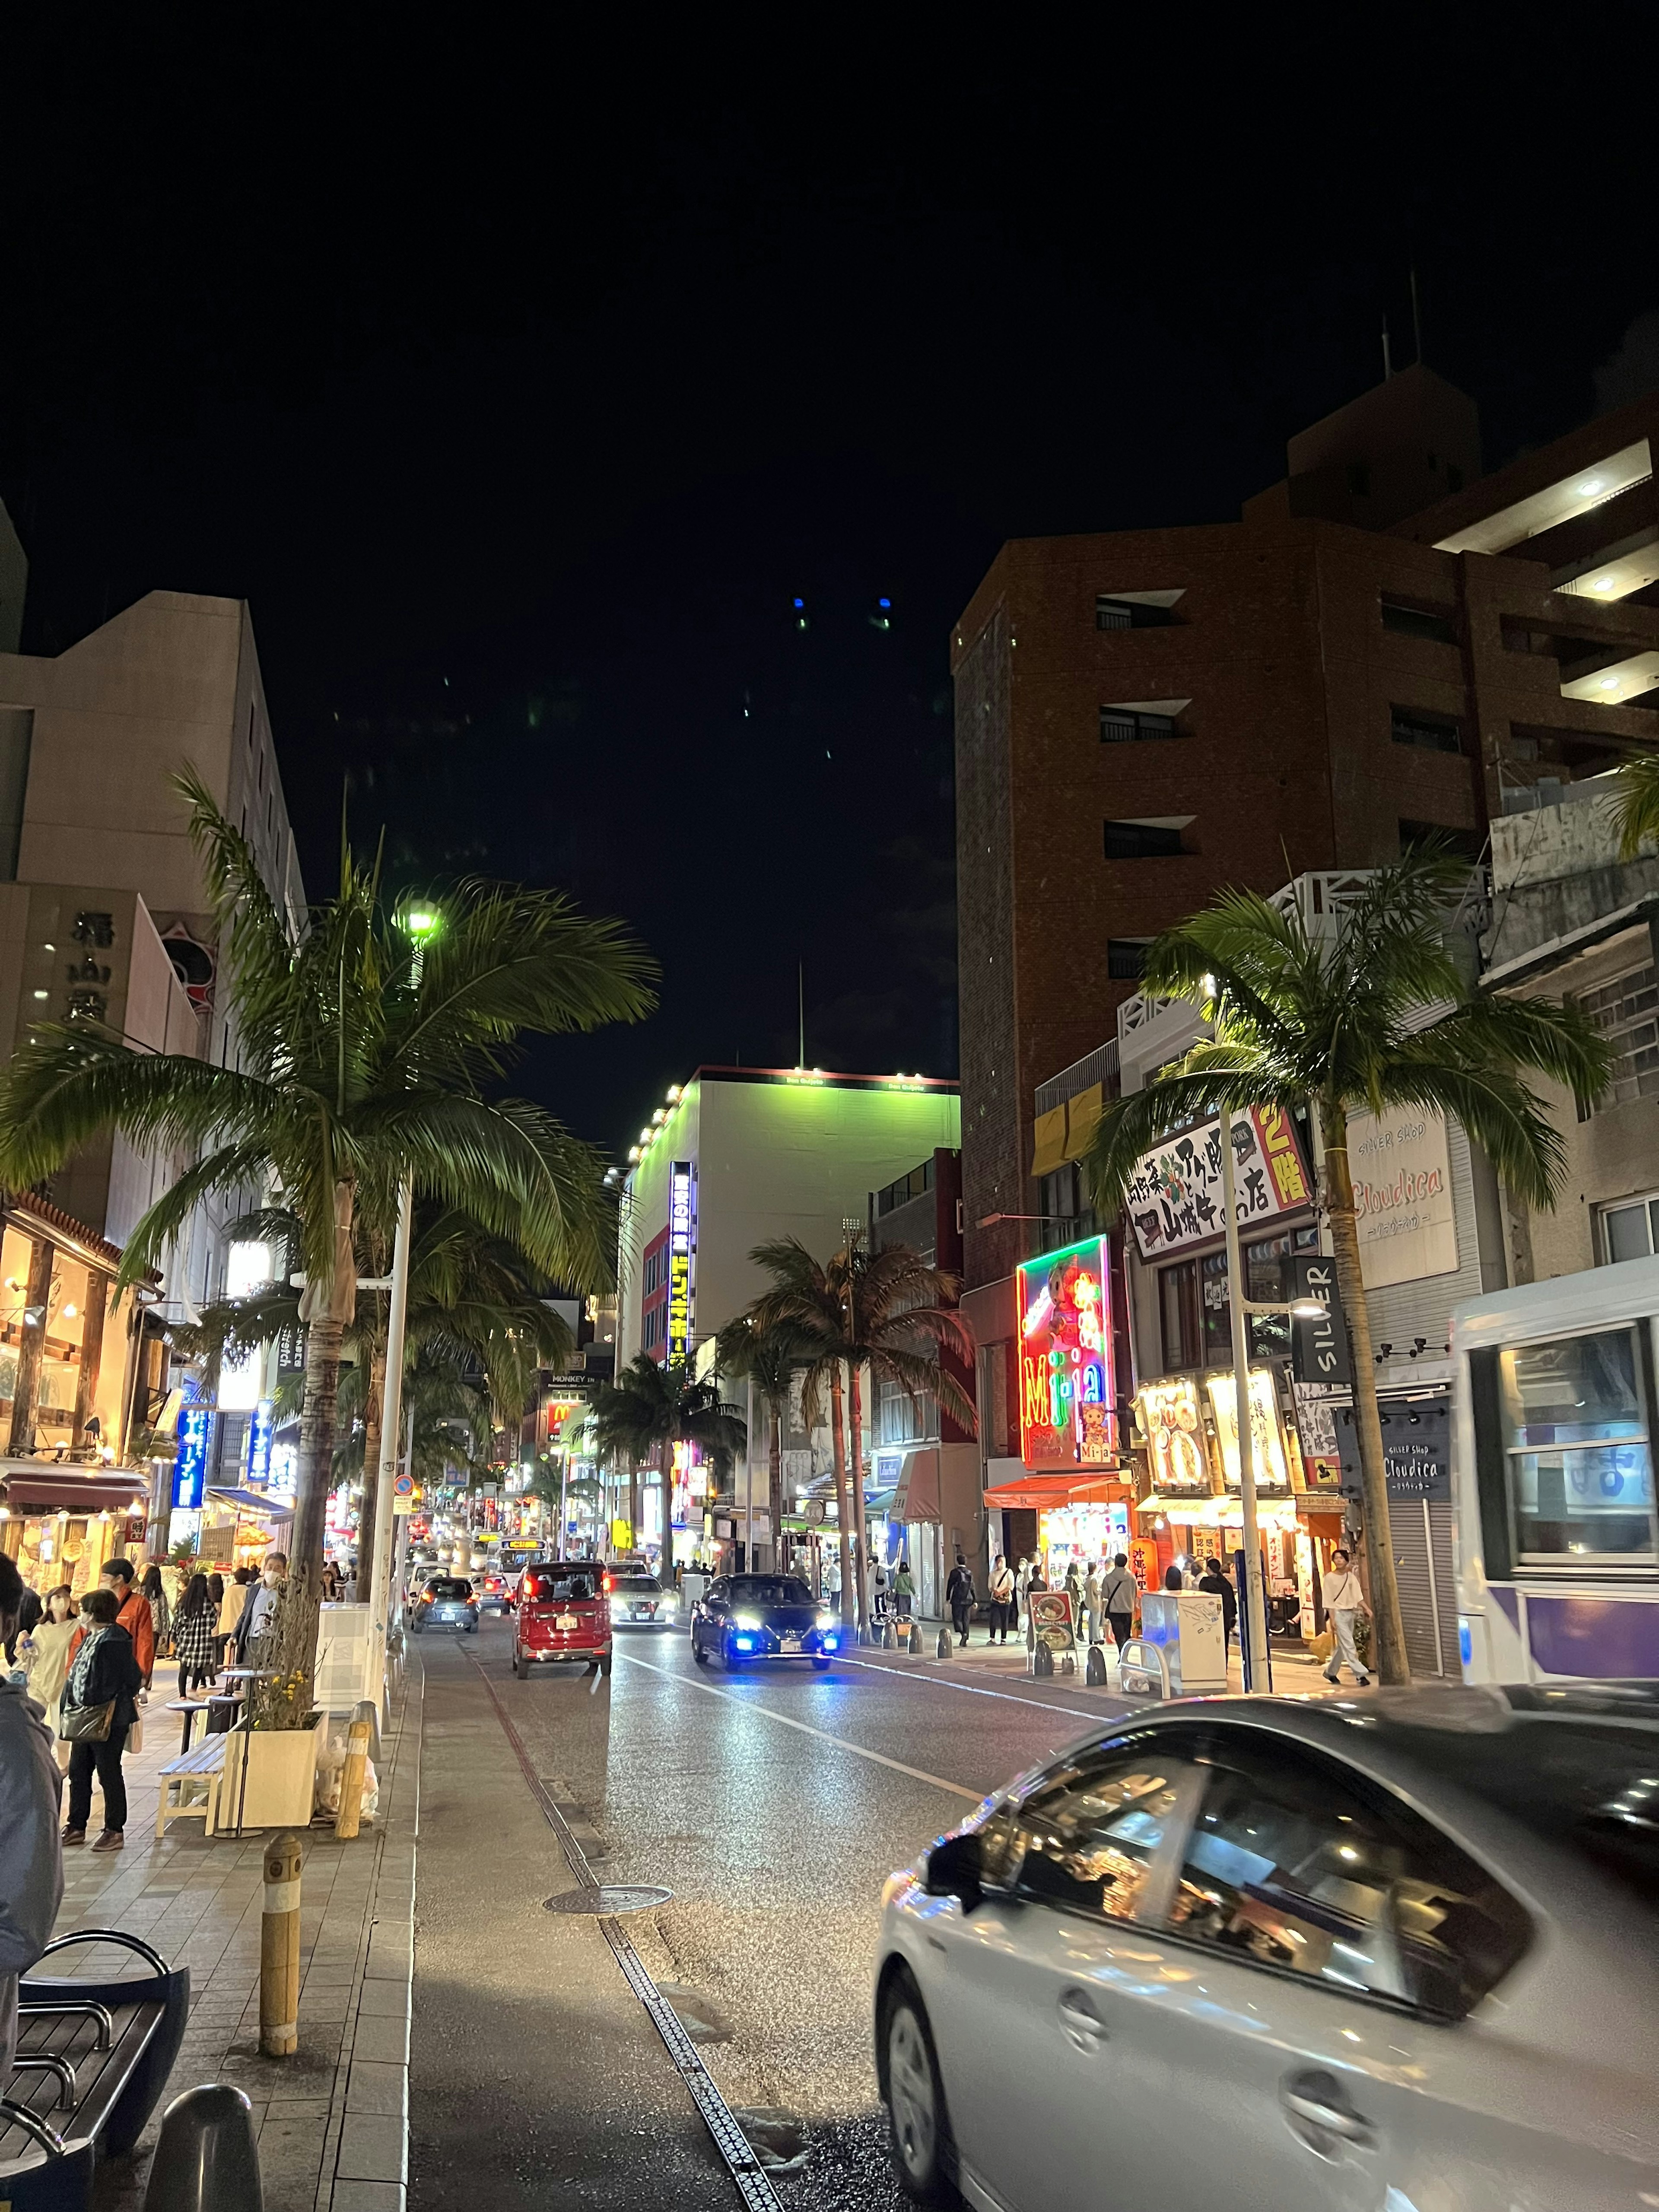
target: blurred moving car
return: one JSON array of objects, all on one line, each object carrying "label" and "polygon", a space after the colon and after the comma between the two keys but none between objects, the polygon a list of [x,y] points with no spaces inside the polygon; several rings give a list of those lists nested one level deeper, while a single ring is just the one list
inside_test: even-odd
[{"label": "blurred moving car", "polygon": [[877,2063],[900,2182],[916,2202],[1024,2209],[1093,2200],[1106,2170],[1115,2202],[1187,2207],[1212,2202],[1218,2174],[1235,2202],[1287,2212],[1353,2212],[1380,2206],[1498,2212],[1557,2206],[1600,2212],[1659,2199],[1659,2106],[1650,2092],[1650,2024],[1659,1997],[1659,1684],[1385,1691],[1360,1701],[1197,1700],[1109,1724],[985,1805],[886,1887],[876,1990]]},{"label": "blurred moving car", "polygon": [[659,1578],[640,1569],[613,1570],[606,1577],[613,1628],[633,1627],[672,1628],[677,1624],[678,1607],[677,1593],[665,1589]]},{"label": "blurred moving car", "polygon": [[428,1580],[415,1598],[410,1625],[416,1634],[429,1626],[454,1626],[476,1633],[479,1622],[480,1603],[468,1578],[441,1574]]},{"label": "blurred moving car", "polygon": [[406,1613],[412,1617],[413,1610],[422,1591],[434,1579],[449,1574],[450,1569],[441,1561],[427,1561],[412,1568],[409,1574],[404,1590],[404,1601]]},{"label": "blurred moving car", "polygon": [[481,1612],[493,1612],[501,1615],[510,1611],[512,1604],[512,1587],[506,1575],[500,1569],[492,1567],[485,1570],[475,1581]]},{"label": "blurred moving car", "polygon": [[826,1670],[842,1642],[843,1628],[839,1616],[815,1601],[805,1581],[792,1577],[771,1575],[738,1575],[716,1577],[691,1608],[690,1633],[693,1657],[704,1665],[713,1651],[729,1672],[758,1661],[807,1660],[819,1671]]},{"label": "blurred moving car", "polygon": [[514,1672],[520,1680],[526,1679],[531,1663],[580,1661],[609,1677],[612,1668],[611,1622],[603,1569],[596,1563],[534,1560],[525,1566],[514,1601]]}]

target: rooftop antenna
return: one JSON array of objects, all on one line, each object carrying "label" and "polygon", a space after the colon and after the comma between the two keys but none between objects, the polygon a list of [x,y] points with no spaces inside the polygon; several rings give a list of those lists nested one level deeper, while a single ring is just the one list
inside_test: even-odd
[{"label": "rooftop antenna", "polygon": [[1381,336],[1385,381],[1392,377],[1390,342],[1386,313],[1383,317]]},{"label": "rooftop antenna", "polygon": [[798,964],[799,1023],[798,1068],[804,1069],[805,1066],[804,997],[804,962]]},{"label": "rooftop antenna", "polygon": [[1416,362],[1420,365],[1423,358],[1423,351],[1417,274],[1414,261],[1410,267],[1410,283],[1415,356]]}]

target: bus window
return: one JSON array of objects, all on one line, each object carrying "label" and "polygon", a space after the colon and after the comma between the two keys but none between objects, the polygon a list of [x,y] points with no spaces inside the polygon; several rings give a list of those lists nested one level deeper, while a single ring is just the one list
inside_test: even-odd
[{"label": "bus window", "polygon": [[1654,1472],[1636,1326],[1504,1348],[1499,1356],[1498,1414],[1505,1470],[1513,1561],[1516,1567],[1650,1567],[1659,1559],[1656,1534]]}]

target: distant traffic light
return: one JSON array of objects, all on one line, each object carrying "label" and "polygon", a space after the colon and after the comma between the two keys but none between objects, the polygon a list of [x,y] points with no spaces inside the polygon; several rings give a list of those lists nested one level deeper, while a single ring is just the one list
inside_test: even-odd
[{"label": "distant traffic light", "polygon": [[890,629],[892,601],[885,596],[878,599],[875,605],[867,618],[872,626],[884,631]]}]

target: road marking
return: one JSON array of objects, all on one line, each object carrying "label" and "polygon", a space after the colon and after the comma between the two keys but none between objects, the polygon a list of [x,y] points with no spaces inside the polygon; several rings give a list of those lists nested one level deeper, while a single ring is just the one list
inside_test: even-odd
[{"label": "road marking", "polygon": [[988,1793],[972,1790],[927,1771],[915,1768],[834,1734],[804,1723],[705,1682],[618,1651],[615,1657],[623,1664],[643,1668],[681,1686],[690,1687],[730,1702],[742,1711],[757,1714],[781,1725],[798,1730],[870,1761],[977,1804]]},{"label": "road marking", "polygon": [[908,1684],[943,1688],[1018,1704],[1034,1709],[1091,1721],[1121,1719],[1121,1715],[1103,1714],[1099,1711],[1057,1706],[1047,1701],[986,1689],[977,1686],[944,1677],[911,1674],[902,1668],[875,1662],[843,1659],[837,1662],[899,1679]]}]

